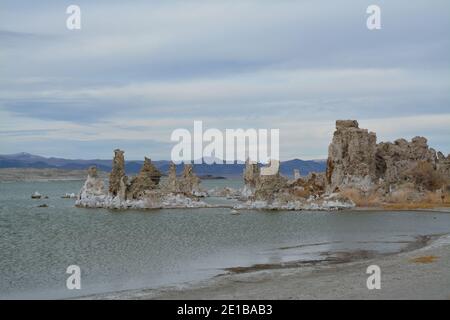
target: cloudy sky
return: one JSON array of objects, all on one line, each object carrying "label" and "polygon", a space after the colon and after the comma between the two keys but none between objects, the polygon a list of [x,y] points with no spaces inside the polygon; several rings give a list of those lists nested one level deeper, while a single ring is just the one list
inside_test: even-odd
[{"label": "cloudy sky", "polygon": [[[174,143],[169,141],[172,130],[179,128],[193,129],[193,120],[202,120],[206,128],[280,128],[281,158],[325,159],[336,119],[358,119],[361,126],[377,132],[379,142],[422,135],[429,137],[429,145],[450,154],[450,2],[446,0],[333,1],[285,0],[169,1],[1,1],[0,5],[0,154],[24,151],[41,155],[74,158],[112,158],[112,148],[124,148],[127,159],[141,159],[145,155],[158,159],[168,159]],[[382,30],[371,31],[366,28],[366,9],[371,3],[381,6]],[[68,30],[66,9],[72,3],[81,7],[81,30]]]}]

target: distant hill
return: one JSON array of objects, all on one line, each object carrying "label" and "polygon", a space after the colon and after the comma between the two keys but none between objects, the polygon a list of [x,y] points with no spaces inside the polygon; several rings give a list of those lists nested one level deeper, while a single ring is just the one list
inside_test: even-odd
[{"label": "distant hill", "polygon": [[[111,171],[112,160],[92,159],[94,160],[70,159],[56,158],[52,157],[48,158],[23,152],[18,154],[0,155],[0,168],[21,168],[50,169],[79,170],[83,170],[94,165],[101,171]],[[296,159],[287,161],[280,163],[280,171],[283,175],[292,176],[294,169],[299,169],[302,175],[306,175],[311,172],[324,172],[326,169],[326,161],[322,160],[305,160]],[[234,164],[214,164],[210,165],[204,164],[194,164],[194,170],[197,175],[202,175],[223,176],[228,177],[241,175],[245,166],[244,164],[236,163]],[[143,161],[137,161],[131,160],[126,162],[126,170],[127,174],[136,174],[141,168]],[[153,161],[154,165],[163,173],[167,173],[169,167],[170,161],[164,160],[159,161]],[[177,165],[177,173],[182,173],[182,165]]]}]

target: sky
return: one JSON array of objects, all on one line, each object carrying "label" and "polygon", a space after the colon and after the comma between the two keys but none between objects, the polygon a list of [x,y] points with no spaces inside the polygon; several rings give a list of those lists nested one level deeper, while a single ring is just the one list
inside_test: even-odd
[{"label": "sky", "polygon": [[[141,159],[146,155],[155,160],[168,159],[175,143],[170,141],[172,131],[181,127],[192,131],[194,120],[202,120],[204,128],[233,129],[280,129],[280,159],[325,159],[337,119],[357,119],[361,126],[377,133],[378,141],[391,141],[403,137],[426,136],[433,148],[450,154],[450,2],[446,0],[386,1],[345,0],[341,1],[308,0],[146,1],[18,1],[2,0],[0,4],[0,154],[27,152],[40,155],[82,159],[110,159],[115,148],[124,149],[127,159]],[[66,8],[73,3],[81,8],[81,30],[66,29]],[[366,7],[376,3],[381,9],[381,30],[368,30]]]}]

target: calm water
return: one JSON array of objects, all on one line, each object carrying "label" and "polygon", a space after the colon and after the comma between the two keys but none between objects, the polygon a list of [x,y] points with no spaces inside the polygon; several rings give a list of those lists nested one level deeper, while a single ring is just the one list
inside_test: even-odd
[{"label": "calm water", "polygon": [[[429,213],[359,212],[341,212],[337,213],[309,212],[244,211],[239,215],[232,215],[229,209],[202,209],[135,211],[111,211],[100,209],[81,209],[73,207],[74,199],[60,199],[65,192],[77,192],[82,185],[81,181],[61,182],[28,182],[0,183],[0,298],[59,298],[123,290],[173,285],[204,279],[224,272],[223,268],[235,266],[248,266],[258,263],[277,263],[285,261],[319,258],[322,251],[365,249],[383,252],[395,251],[404,247],[418,235],[450,233],[450,214]],[[73,264],[80,265],[82,273],[82,290],[67,290],[65,286],[67,276],[66,267]],[[231,185],[238,186],[239,182],[227,180],[204,181],[209,187],[216,185]],[[36,190],[50,197],[45,200],[31,200],[30,195]],[[42,203],[48,204],[49,208],[37,208]],[[217,203],[218,199],[209,199]]]}]

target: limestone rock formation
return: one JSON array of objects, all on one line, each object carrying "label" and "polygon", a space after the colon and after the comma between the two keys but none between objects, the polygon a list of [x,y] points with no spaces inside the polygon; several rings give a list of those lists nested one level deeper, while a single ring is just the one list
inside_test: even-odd
[{"label": "limestone rock formation", "polygon": [[243,172],[244,185],[243,192],[242,191],[243,196],[248,197],[252,195],[255,191],[257,184],[259,183],[260,171],[258,164],[247,159],[245,164],[245,168]]},{"label": "limestone rock formation", "polygon": [[376,134],[360,127],[356,120],[336,120],[336,128],[329,149],[326,174],[311,174],[307,178],[300,177],[299,172],[294,172],[294,179],[289,181],[271,167],[259,168],[257,164],[247,161],[243,174],[245,186],[242,194],[247,201],[243,208],[280,208],[289,209],[322,208],[327,207],[340,208],[344,207],[378,205],[385,203],[407,203],[412,202],[436,203],[436,199],[443,202],[450,190],[450,155],[446,156],[429,147],[426,137],[415,137],[409,142],[402,138],[397,141],[377,144]]},{"label": "limestone rock formation", "polygon": [[450,153],[446,158],[442,152],[438,152],[437,155],[437,170],[441,176],[442,175],[448,182],[449,187],[450,185]]},{"label": "limestone rock formation", "polygon": [[250,196],[257,200],[272,201],[277,193],[287,186],[288,180],[287,178],[280,175],[279,170],[279,162],[272,163],[272,160],[268,166],[260,168],[254,163],[247,161],[245,170],[244,171],[244,182],[247,190],[251,192]]},{"label": "limestone rock formation", "polygon": [[294,180],[297,180],[301,178],[300,170],[298,169],[294,169]]},{"label": "limestone rock formation", "polygon": [[288,178],[281,176],[278,171],[275,175],[260,175],[255,189],[254,196],[256,200],[264,200],[269,202],[274,200],[277,193],[283,190],[287,186]]},{"label": "limestone rock formation", "polygon": [[305,198],[309,198],[311,196],[319,196],[324,194],[326,188],[325,173],[318,173],[310,172],[307,177],[303,178],[299,178],[292,181],[288,182],[289,186],[289,189],[294,195]]},{"label": "limestone rock formation", "polygon": [[334,134],[332,142],[329,147],[329,154],[327,162],[327,167],[326,176],[329,189],[333,191],[340,186],[347,183],[357,183],[364,180],[371,182],[376,179],[376,162],[375,158],[376,152],[376,137],[375,133],[369,132],[365,129],[360,129],[357,120],[338,120],[336,123],[336,130]]},{"label": "limestone rock formation", "polygon": [[161,176],[160,171],[154,166],[149,158],[145,157],[144,163],[138,175],[131,180],[127,190],[127,199],[138,199],[143,197],[147,191],[154,189],[159,183]]},{"label": "limestone rock formation", "polygon": [[160,171],[154,166],[150,158],[145,157],[144,159],[144,163],[141,172],[143,172],[153,181],[155,185],[158,185],[160,181],[160,179],[162,175]]},{"label": "limestone rock formation", "polygon": [[109,177],[109,193],[113,196],[118,196],[122,199],[125,199],[126,195],[127,183],[127,178],[125,174],[125,168],[124,151],[118,149],[114,150],[114,154],[115,153],[112,166],[112,170]]},{"label": "limestone rock formation", "polygon": [[192,164],[184,164],[183,171],[180,177],[177,177],[175,164],[171,162],[168,172],[168,176],[165,182],[161,188],[167,193],[178,194],[190,197],[192,196],[197,197],[201,197],[206,196],[206,192],[201,190],[200,185],[200,180],[194,172]]},{"label": "limestone rock formation", "polygon": [[167,179],[164,187],[168,191],[166,192],[177,193],[180,191],[177,179],[176,168],[176,166],[172,161],[169,166]]},{"label": "limestone rock formation", "polygon": [[244,183],[244,187],[242,191],[242,196],[245,198],[250,198],[256,200],[272,201],[277,193],[287,186],[288,179],[280,175],[279,170],[279,162],[275,162],[273,166],[271,161],[268,166],[260,168],[258,164],[247,159],[245,168],[243,172]]},{"label": "limestone rock formation", "polygon": [[88,175],[86,180],[78,196],[78,200],[82,200],[90,198],[98,197],[102,197],[106,196],[104,183],[102,179],[98,175],[96,166],[91,166],[88,170]]},{"label": "limestone rock formation", "polygon": [[200,191],[199,184],[200,184],[200,180],[195,174],[193,170],[193,165],[191,164],[185,164],[184,167],[182,175],[178,183],[179,183],[179,192],[180,192],[186,195],[190,195]]},{"label": "limestone rock formation", "polygon": [[[438,189],[443,189],[450,184],[450,155],[446,157],[428,146],[427,138],[417,136],[410,141],[399,139],[394,142],[384,142],[377,144],[375,134],[359,128],[357,121],[351,120],[337,120],[336,125],[336,131],[329,149],[326,177],[327,187],[329,192],[346,188],[358,189],[364,193],[373,192],[380,194],[401,190],[411,193],[407,190],[428,191],[434,192]],[[408,186],[403,189],[402,185]]]},{"label": "limestone rock formation", "polygon": [[425,162],[430,164],[435,170],[436,168],[437,160],[436,151],[428,147],[427,139],[423,137],[414,137],[410,143],[404,139],[399,139],[392,143],[380,143],[377,147],[377,151],[376,155],[377,161],[377,176],[382,179],[388,184],[411,181],[412,179],[411,173],[417,166],[420,162]]},{"label": "limestone rock formation", "polygon": [[210,207],[207,203],[199,200],[199,197],[204,196],[199,187],[200,179],[194,174],[192,165],[186,165],[182,177],[177,180],[175,166],[171,165],[169,172],[169,181],[173,182],[172,189],[159,185],[161,174],[152,163],[150,159],[146,158],[139,174],[135,177],[127,185],[127,177],[124,171],[124,162],[123,151],[119,150],[115,150],[115,157],[113,163],[113,167],[110,177],[110,193],[105,193],[103,181],[98,176],[95,167],[89,168],[88,177],[84,185],[76,202],[76,206],[80,207],[95,208],[122,209],[147,209],[170,208],[191,208]]}]

